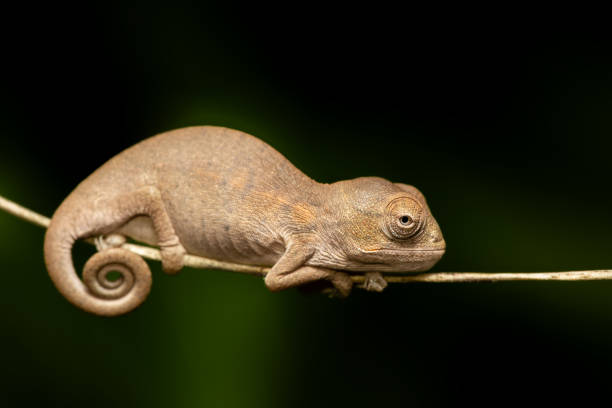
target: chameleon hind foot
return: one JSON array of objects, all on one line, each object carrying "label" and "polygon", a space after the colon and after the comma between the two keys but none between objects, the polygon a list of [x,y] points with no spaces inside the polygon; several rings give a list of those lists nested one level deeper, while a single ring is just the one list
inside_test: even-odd
[{"label": "chameleon hind foot", "polygon": [[159,243],[161,255],[162,268],[165,273],[170,274],[176,274],[183,268],[184,264],[184,256],[186,252],[185,248],[181,245],[177,238],[175,242],[167,243]]},{"label": "chameleon hind foot", "polygon": [[126,242],[126,238],[124,235],[116,234],[111,234],[107,235],[101,235],[94,238],[94,243],[98,252],[104,251],[104,250],[112,248],[116,248],[122,246]]}]

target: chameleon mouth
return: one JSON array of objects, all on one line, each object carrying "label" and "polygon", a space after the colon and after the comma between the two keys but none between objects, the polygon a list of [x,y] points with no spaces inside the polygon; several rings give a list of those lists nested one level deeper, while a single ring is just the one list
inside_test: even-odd
[{"label": "chameleon mouth", "polygon": [[374,268],[383,273],[394,272],[398,273],[405,272],[420,272],[428,270],[440,260],[445,252],[445,248],[441,246],[437,248],[409,249],[399,249],[381,248],[365,250],[359,249],[361,255],[358,260],[362,266],[357,269],[363,269]]},{"label": "chameleon mouth", "polygon": [[363,249],[359,249],[360,252],[367,255],[370,254],[395,254],[399,255],[424,253],[433,255],[438,254],[444,254],[446,249],[444,246],[440,248],[430,249],[397,249],[383,248],[369,249],[367,250]]}]

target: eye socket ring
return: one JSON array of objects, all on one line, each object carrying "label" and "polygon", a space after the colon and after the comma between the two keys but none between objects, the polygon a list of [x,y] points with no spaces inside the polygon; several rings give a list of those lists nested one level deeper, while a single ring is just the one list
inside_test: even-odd
[{"label": "eye socket ring", "polygon": [[390,238],[397,239],[407,239],[412,237],[422,230],[425,218],[424,209],[416,200],[406,197],[401,197],[393,200],[387,205],[386,214],[385,231]]}]

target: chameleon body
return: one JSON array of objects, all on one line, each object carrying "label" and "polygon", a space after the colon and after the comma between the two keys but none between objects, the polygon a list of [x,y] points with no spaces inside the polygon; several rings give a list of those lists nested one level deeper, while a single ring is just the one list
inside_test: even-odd
[{"label": "chameleon body", "polygon": [[[185,253],[237,263],[273,266],[265,278],[265,285],[273,292],[322,280],[328,281],[340,295],[347,296],[352,287],[351,272],[366,272],[366,289],[381,290],[387,285],[380,273],[424,271],[432,267],[444,254],[445,242],[422,194],[414,187],[373,177],[360,178],[328,184],[315,182],[292,165],[284,156],[262,141],[245,133],[225,128],[205,126],[180,129],[156,135],[127,149],[111,159],[76,187],[55,212],[45,237],[44,256],[50,277],[58,289],[70,302],[91,313],[110,316],[126,313],[142,303],[150,290],[151,275],[147,265],[139,256],[119,247],[127,237],[160,247],[164,272],[175,273],[181,269]],[[73,267],[71,249],[75,240],[95,237],[99,251],[85,264],[82,281]],[[118,271],[122,276],[115,280],[110,279],[109,271]]]}]

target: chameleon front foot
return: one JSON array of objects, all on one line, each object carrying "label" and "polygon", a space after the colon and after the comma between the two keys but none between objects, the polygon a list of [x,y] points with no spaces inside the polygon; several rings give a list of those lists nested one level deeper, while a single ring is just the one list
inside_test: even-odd
[{"label": "chameleon front foot", "polygon": [[367,291],[378,292],[382,292],[388,285],[387,281],[384,278],[380,272],[368,272],[364,274],[365,281],[359,287]]},{"label": "chameleon front foot", "polygon": [[349,274],[344,272],[338,271],[334,271],[333,275],[330,277],[329,281],[332,283],[333,287],[330,292],[326,293],[331,297],[340,298],[346,298],[350,294],[353,284],[353,282]]}]

